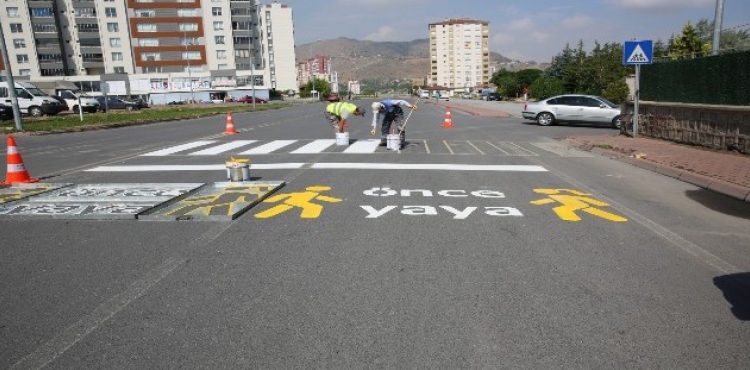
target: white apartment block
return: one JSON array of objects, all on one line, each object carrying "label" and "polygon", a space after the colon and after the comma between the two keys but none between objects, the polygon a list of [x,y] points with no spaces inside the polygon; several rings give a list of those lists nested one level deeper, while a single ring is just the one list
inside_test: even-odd
[{"label": "white apartment block", "polygon": [[268,90],[275,88],[280,91],[297,89],[292,8],[275,2],[265,6],[257,0],[5,0],[0,3],[0,23],[3,28],[12,74],[17,81],[29,81],[44,89],[78,88],[92,95],[134,95],[147,96],[156,104],[182,100],[204,101],[248,95],[250,90],[257,90],[258,96],[268,98]]},{"label": "white apartment block", "polygon": [[429,82],[431,86],[438,86],[454,90],[468,91],[486,86],[490,80],[489,22],[478,20],[459,18],[461,19],[448,19],[444,21],[429,24],[430,58],[430,65],[431,69]]}]

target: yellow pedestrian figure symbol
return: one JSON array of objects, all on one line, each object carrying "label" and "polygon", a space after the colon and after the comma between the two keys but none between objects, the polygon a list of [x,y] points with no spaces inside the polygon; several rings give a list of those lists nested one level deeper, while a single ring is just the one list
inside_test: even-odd
[{"label": "yellow pedestrian figure symbol", "polygon": [[263,203],[275,203],[284,200],[283,204],[279,204],[269,209],[255,215],[256,218],[270,218],[295,208],[301,208],[301,218],[309,219],[319,217],[323,210],[323,206],[313,203],[314,200],[325,202],[334,203],[341,202],[341,199],[320,194],[331,189],[331,187],[325,186],[311,186],[306,188],[304,192],[299,192],[275,195],[266,199]]},{"label": "yellow pedestrian figure symbol", "polygon": [[538,205],[545,205],[559,202],[560,206],[554,208],[553,211],[562,219],[566,221],[580,221],[581,219],[576,212],[581,211],[614,222],[627,222],[626,218],[607,212],[595,207],[609,207],[608,203],[600,201],[590,197],[591,194],[584,193],[579,191],[567,189],[534,189],[534,193],[550,195],[547,198],[531,201],[531,204]]}]

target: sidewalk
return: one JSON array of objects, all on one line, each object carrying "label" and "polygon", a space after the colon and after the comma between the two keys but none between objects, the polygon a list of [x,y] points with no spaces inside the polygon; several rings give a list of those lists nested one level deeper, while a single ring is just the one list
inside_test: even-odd
[{"label": "sidewalk", "polygon": [[[750,203],[750,156],[731,152],[725,152],[674,143],[669,141],[644,137],[632,138],[618,134],[582,136],[567,136],[558,139],[578,149],[599,154],[647,169]],[[512,117],[509,113],[493,109],[490,103],[485,109],[462,103],[458,98],[456,101],[432,103],[484,117]]]}]

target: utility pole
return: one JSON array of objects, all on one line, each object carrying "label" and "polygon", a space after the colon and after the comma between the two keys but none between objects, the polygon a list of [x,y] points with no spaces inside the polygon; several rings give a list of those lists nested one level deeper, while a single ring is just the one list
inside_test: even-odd
[{"label": "utility pole", "polygon": [[22,118],[18,103],[12,71],[5,41],[3,28],[0,23],[0,53],[1,51],[8,81],[8,90],[11,101],[17,131],[21,132],[23,131]]},{"label": "utility pole", "polygon": [[720,48],[720,37],[722,25],[723,11],[724,0],[716,0],[716,7],[714,21],[713,41],[712,50],[712,55],[718,55]]}]

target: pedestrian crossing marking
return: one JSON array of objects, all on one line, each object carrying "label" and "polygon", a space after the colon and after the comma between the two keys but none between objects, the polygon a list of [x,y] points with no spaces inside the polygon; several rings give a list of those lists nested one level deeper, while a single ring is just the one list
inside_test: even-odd
[{"label": "pedestrian crossing marking", "polygon": [[196,152],[190,153],[190,155],[214,155],[223,153],[230,150],[234,149],[257,142],[257,140],[237,140],[235,141],[229,142],[218,146],[206,149]]},{"label": "pedestrian crossing marking", "polygon": [[[387,154],[391,152],[384,147],[380,147],[380,139],[363,139],[353,140],[352,144],[347,146],[337,145],[334,139],[319,139],[315,140],[200,140],[146,153],[141,155],[149,157],[180,156],[245,155],[290,154],[317,154],[321,153],[340,154]],[[401,153],[414,154],[449,155],[510,156],[524,157],[546,155],[541,153],[548,152],[558,156],[575,157],[586,157],[585,153],[558,143],[520,143],[499,141],[477,140],[420,140],[416,141],[407,141],[407,145]]]},{"label": "pedestrian crossing marking", "polygon": [[207,140],[205,141],[198,141],[185,144],[179,145],[156,151],[144,154],[141,156],[164,156],[199,147],[217,142],[214,140]]},{"label": "pedestrian crossing marking", "polygon": [[636,45],[633,51],[627,60],[628,63],[650,63],[649,59],[646,55],[646,54],[639,44],[637,45]]},{"label": "pedestrian crossing marking", "polygon": [[319,139],[321,140],[316,140],[297,149],[291,152],[293,154],[314,154],[319,153],[323,151],[329,147],[335,144],[336,140],[334,139]]},{"label": "pedestrian crossing marking", "polygon": [[238,154],[243,155],[268,154],[286,146],[291,145],[298,140],[276,140],[263,145],[262,145],[240,153]]},{"label": "pedestrian crossing marking", "polygon": [[365,140],[357,140],[346,149],[343,153],[371,153],[375,151],[378,147],[380,143],[380,139],[367,139]]}]

